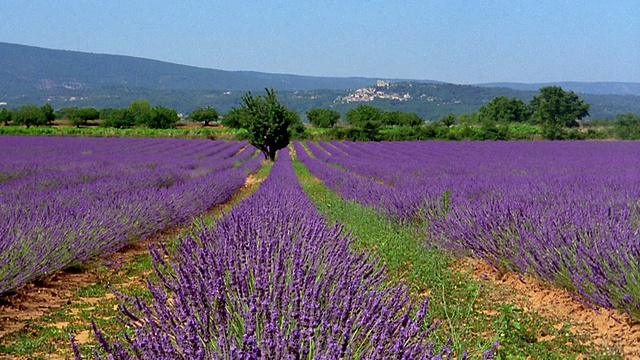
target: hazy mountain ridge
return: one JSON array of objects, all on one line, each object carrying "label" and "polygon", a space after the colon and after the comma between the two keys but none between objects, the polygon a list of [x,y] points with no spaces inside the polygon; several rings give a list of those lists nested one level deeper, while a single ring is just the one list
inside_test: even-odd
[{"label": "hazy mountain ridge", "polygon": [[[224,112],[238,105],[242,94],[248,90],[259,92],[268,86],[276,89],[286,105],[303,114],[313,107],[331,107],[343,113],[361,103],[348,101],[358,89],[375,87],[378,79],[359,77],[346,78],[301,76],[286,74],[274,74],[246,71],[229,71],[201,68],[127,56],[98,54],[61,50],[53,50],[29,46],[0,43],[0,106],[15,108],[27,103],[42,104],[49,101],[55,108],[67,106],[122,107],[139,98],[146,98],[154,105],[167,106],[187,114],[197,107],[210,105]],[[387,79],[391,84],[378,90],[409,96],[401,102],[392,96],[375,97],[366,103],[387,110],[412,111],[427,119],[436,119],[450,113],[460,114],[473,112],[496,96],[516,97],[528,101],[542,86],[555,85],[578,92],[591,106],[591,117],[613,118],[620,113],[632,112],[640,115],[640,83],[560,83],[536,84],[502,83],[471,85],[460,85],[428,80],[414,80]],[[601,95],[615,90],[626,95]],[[588,88],[592,93],[584,93]]]},{"label": "hazy mountain ridge", "polygon": [[2,85],[0,96],[14,96],[26,91],[59,89],[64,90],[95,89],[110,86],[141,87],[167,89],[248,90],[261,90],[268,86],[278,90],[309,90],[322,88],[331,89],[353,89],[375,83],[376,79],[360,77],[319,77],[282,74],[274,74],[246,71],[228,71],[175,64],[161,61],[127,56],[89,53],[63,50],[54,50],[30,46],[0,43],[0,81]]},{"label": "hazy mountain ridge", "polygon": [[617,95],[635,95],[640,96],[640,83],[626,82],[558,82],[536,83],[493,82],[495,83],[489,83],[475,84],[476,86],[485,87],[500,87],[526,91],[536,91],[542,87],[549,86],[559,86],[566,90],[574,91],[575,93],[582,94]]}]

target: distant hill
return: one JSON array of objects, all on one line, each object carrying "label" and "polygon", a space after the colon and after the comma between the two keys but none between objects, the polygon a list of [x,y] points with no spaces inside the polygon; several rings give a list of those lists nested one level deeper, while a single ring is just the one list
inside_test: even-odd
[{"label": "distant hill", "polygon": [[266,87],[272,87],[277,90],[348,89],[354,89],[375,83],[376,79],[357,77],[321,77],[263,73],[246,71],[228,71],[181,65],[160,61],[127,56],[99,54],[60,50],[55,50],[23,45],[0,43],[0,97],[13,96],[33,91],[54,90],[77,90],[98,89],[106,87],[152,88],[159,89],[204,89],[213,91],[220,90],[262,90]]},{"label": "distant hill", "polygon": [[[28,103],[41,104],[50,103],[56,108],[67,106],[123,107],[140,98],[148,99],[153,105],[163,105],[187,114],[196,107],[211,105],[224,113],[239,104],[241,95],[248,90],[258,92],[267,87],[276,88],[285,105],[303,114],[313,107],[330,107],[344,113],[362,102],[355,101],[358,91],[375,86],[378,79],[358,77],[319,77],[208,69],[127,56],[98,54],[59,50],[4,43],[0,43],[0,106],[15,108]],[[640,83],[560,83],[538,84],[500,83],[475,85],[457,85],[428,80],[384,79],[390,81],[390,86],[377,89],[387,95],[372,98],[368,103],[386,110],[412,111],[427,119],[435,119],[450,113],[460,114],[473,112],[496,96],[516,97],[528,101],[542,86],[555,85],[578,92],[591,106],[591,116],[598,118],[612,118],[621,113],[632,112],[640,115]],[[408,98],[396,99],[391,94],[408,94]]]},{"label": "distant hill", "polygon": [[539,83],[528,83],[497,82],[491,83],[476,84],[476,86],[487,87],[500,87],[526,91],[536,91],[545,86],[559,86],[568,91],[573,91],[579,94],[621,95],[635,95],[640,96],[640,83],[622,82],[561,82]]}]

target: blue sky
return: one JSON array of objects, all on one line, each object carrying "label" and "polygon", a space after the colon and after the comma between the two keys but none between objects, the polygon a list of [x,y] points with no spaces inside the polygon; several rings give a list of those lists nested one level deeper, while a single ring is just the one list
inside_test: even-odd
[{"label": "blue sky", "polygon": [[235,0],[215,1],[189,1],[187,5],[176,5],[176,1],[13,0],[0,0],[0,41],[58,49],[135,56],[209,68],[325,76],[361,76],[381,78],[429,79],[462,84],[505,81],[521,82],[582,81],[609,81],[640,82],[640,0],[596,0],[512,0],[334,1],[330,0],[270,1]]}]

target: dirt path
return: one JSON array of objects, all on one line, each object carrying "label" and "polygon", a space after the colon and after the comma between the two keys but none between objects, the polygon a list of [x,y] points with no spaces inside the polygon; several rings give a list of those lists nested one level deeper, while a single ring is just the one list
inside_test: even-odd
[{"label": "dirt path", "polygon": [[[559,330],[564,324],[568,324],[570,331],[575,334],[588,336],[597,348],[606,349],[616,348],[622,351],[625,359],[640,359],[640,321],[635,320],[625,313],[616,310],[594,309],[575,299],[568,290],[545,284],[531,276],[525,276],[521,279],[515,274],[510,272],[502,273],[494,267],[483,261],[469,258],[458,259],[455,267],[461,271],[473,271],[473,277],[479,282],[489,282],[503,288],[513,295],[512,302],[521,309],[528,311],[534,311],[558,320],[557,326]],[[549,340],[542,338],[538,340]]]},{"label": "dirt path", "polygon": [[[149,245],[155,245],[165,242],[191,230],[191,225],[168,229],[139,242],[132,243],[103,259],[96,259],[86,263],[79,269],[59,271],[50,277],[33,283],[28,284],[11,294],[0,297],[0,341],[5,335],[24,328],[28,320],[38,318],[50,310],[71,304],[72,298],[79,289],[92,284],[103,283],[109,275],[100,271],[100,265],[107,265],[112,272],[117,272],[118,265],[130,261],[137,255],[147,254]],[[207,217],[216,217],[221,215],[223,211],[245,196],[248,189],[256,186],[262,181],[253,175],[249,175],[244,186],[235,193],[230,201],[222,205],[218,205],[201,215]]]}]

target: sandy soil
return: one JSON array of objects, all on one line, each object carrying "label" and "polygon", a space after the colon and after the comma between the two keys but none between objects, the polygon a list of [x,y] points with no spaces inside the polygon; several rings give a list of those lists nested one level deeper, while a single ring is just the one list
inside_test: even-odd
[{"label": "sandy soil", "polygon": [[595,309],[579,301],[566,290],[543,283],[535,278],[530,276],[519,277],[513,273],[503,273],[484,261],[468,258],[458,260],[455,267],[461,271],[473,271],[474,278],[479,281],[486,281],[507,289],[516,294],[512,300],[516,306],[525,310],[534,311],[558,320],[557,328],[560,329],[564,323],[568,323],[571,332],[577,334],[586,334],[598,348],[616,348],[622,351],[625,359],[640,359],[640,321],[635,320],[625,313],[618,311],[601,308]]}]

